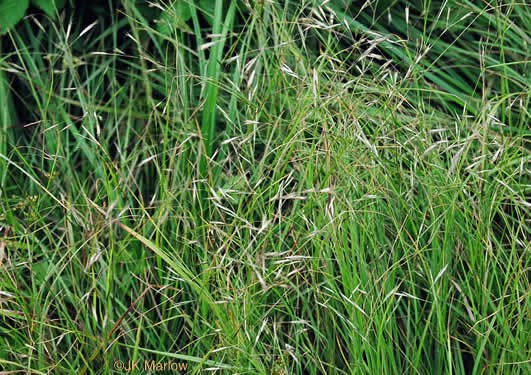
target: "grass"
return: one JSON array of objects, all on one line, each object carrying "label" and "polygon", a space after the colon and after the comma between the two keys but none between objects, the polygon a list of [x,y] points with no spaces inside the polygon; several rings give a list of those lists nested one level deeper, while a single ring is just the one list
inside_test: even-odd
[{"label": "grass", "polygon": [[[188,374],[530,374],[530,284],[529,55],[531,10],[524,1],[370,1],[360,4],[339,0],[294,2],[250,1],[189,1],[191,17],[184,27],[178,13],[167,10],[171,22],[162,30],[138,2],[124,0],[67,8],[57,23],[33,14],[0,39],[0,135],[0,371],[42,374],[118,374],[117,361],[186,363]],[[168,9],[169,3],[156,2],[151,10]]]}]

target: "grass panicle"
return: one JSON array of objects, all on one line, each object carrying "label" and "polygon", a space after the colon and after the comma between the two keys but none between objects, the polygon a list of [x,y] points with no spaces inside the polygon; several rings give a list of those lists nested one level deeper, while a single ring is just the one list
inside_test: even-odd
[{"label": "grass panicle", "polygon": [[116,361],[186,362],[189,373],[248,374],[530,374],[530,250],[529,56],[531,12],[526,2],[504,1],[340,1],[210,1],[144,2],[127,0],[97,2],[75,8],[67,6],[55,21],[37,13],[30,14],[0,40],[0,372],[109,374],[117,372]]}]

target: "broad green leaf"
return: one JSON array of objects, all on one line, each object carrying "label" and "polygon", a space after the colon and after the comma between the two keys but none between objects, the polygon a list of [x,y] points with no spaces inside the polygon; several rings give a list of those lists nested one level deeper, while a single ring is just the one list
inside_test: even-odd
[{"label": "broad green leaf", "polygon": [[145,20],[149,22],[151,22],[157,18],[159,16],[160,12],[158,8],[153,6],[150,6],[151,1],[143,0],[136,0],[133,2],[134,6]]},{"label": "broad green leaf", "polygon": [[29,0],[0,0],[0,33],[4,33],[16,25],[17,22],[23,17],[25,12],[29,5]]},{"label": "broad green leaf", "polygon": [[200,0],[199,3],[199,7],[202,11],[204,17],[208,23],[212,26],[214,22],[215,5],[215,1],[211,0]]},{"label": "broad green leaf", "polygon": [[191,31],[190,27],[186,23],[192,16],[190,6],[184,0],[180,0],[166,10],[162,14],[160,18],[157,23],[157,28],[160,33],[167,36],[173,34],[174,30],[179,29],[186,31]]},{"label": "broad green leaf", "polygon": [[66,0],[31,0],[31,3],[42,10],[49,16],[53,18],[55,18],[57,12],[61,10],[65,5],[66,4]]}]

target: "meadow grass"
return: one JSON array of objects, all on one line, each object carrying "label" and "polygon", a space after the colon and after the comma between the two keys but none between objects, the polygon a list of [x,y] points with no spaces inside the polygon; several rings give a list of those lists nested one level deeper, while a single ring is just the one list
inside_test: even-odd
[{"label": "meadow grass", "polygon": [[531,10],[525,2],[511,1],[244,1],[188,1],[191,17],[185,26],[170,2],[152,2],[151,9],[166,11],[163,28],[148,17],[137,1],[125,0],[67,8],[57,22],[32,14],[0,40],[0,372],[36,374],[119,374],[115,361],[168,361],[188,363],[188,374],[531,374],[530,235],[529,55]]}]

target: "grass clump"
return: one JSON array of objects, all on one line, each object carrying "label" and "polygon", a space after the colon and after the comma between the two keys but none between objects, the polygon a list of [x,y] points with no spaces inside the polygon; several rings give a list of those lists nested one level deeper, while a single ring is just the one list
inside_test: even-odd
[{"label": "grass clump", "polygon": [[0,369],[33,373],[120,373],[116,361],[187,362],[189,373],[288,374],[447,374],[525,374],[530,372],[529,233],[529,7],[520,2],[396,2],[290,1],[153,3],[165,16],[148,18],[139,1],[98,2],[85,10],[66,8],[57,22],[32,14],[1,39],[0,80],[1,128],[0,155]]}]

